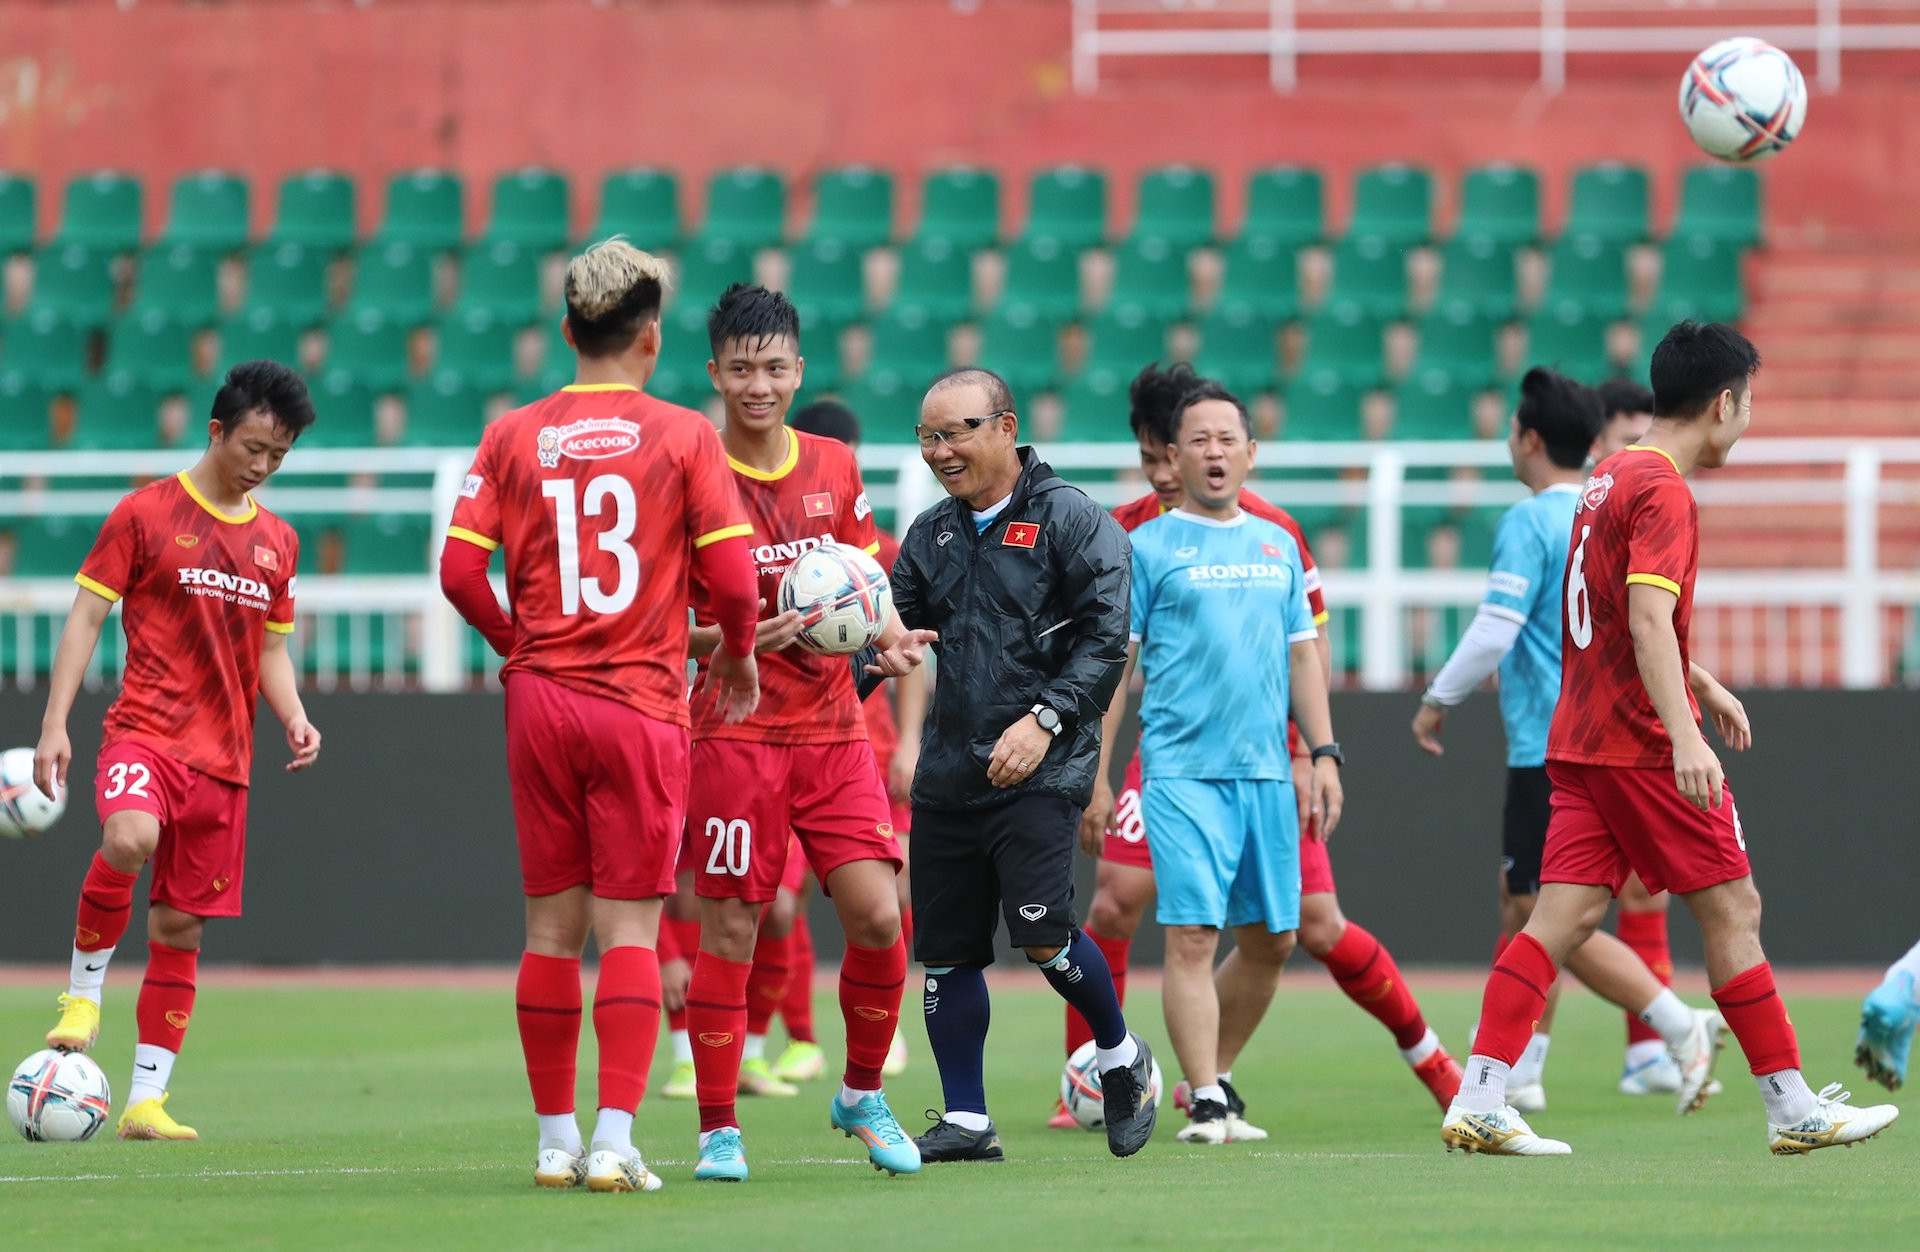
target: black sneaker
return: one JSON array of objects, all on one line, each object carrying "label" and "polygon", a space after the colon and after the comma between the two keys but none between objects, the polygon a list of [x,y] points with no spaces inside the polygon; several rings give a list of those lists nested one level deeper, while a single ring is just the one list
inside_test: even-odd
[{"label": "black sneaker", "polygon": [[1230,1114],[1228,1106],[1218,1101],[1203,1099],[1194,1101],[1189,1113],[1189,1123],[1178,1132],[1177,1138],[1182,1142],[1211,1144],[1216,1145],[1228,1142],[1230,1138]]},{"label": "black sneaker", "polygon": [[1004,1160],[1004,1152],[996,1130],[990,1122],[984,1131],[973,1131],[946,1120],[936,1110],[926,1110],[926,1116],[936,1124],[915,1140],[922,1162],[974,1161],[997,1162]]},{"label": "black sneaker", "polygon": [[1131,1066],[1104,1071],[1101,1075],[1105,1125],[1111,1154],[1123,1158],[1137,1153],[1151,1137],[1157,1118],[1157,1100],[1152,1099],[1149,1087],[1153,1064],[1152,1054],[1145,1040],[1129,1032],[1137,1047],[1137,1058]]}]

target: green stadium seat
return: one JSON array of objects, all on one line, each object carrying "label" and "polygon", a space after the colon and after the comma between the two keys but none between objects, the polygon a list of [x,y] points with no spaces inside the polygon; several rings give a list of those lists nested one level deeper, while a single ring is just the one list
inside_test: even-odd
[{"label": "green stadium seat", "polygon": [[1129,421],[1128,376],[1108,370],[1086,370],[1069,382],[1062,393],[1062,421],[1058,437],[1063,441],[1084,442],[1131,442],[1134,438]]},{"label": "green stadium seat", "polygon": [[461,245],[464,235],[464,186],[459,176],[448,170],[421,168],[395,175],[388,184],[385,219],[373,243],[403,243],[431,253],[452,251]]},{"label": "green stadium seat", "polygon": [[726,240],[749,252],[778,245],[782,241],[786,206],[786,191],[779,174],[769,169],[753,166],[741,166],[717,171],[708,181],[706,213],[700,232],[701,238]]},{"label": "green stadium seat", "polygon": [[1282,165],[1257,170],[1249,177],[1246,210],[1239,237],[1268,239],[1290,250],[1319,244],[1326,238],[1323,178],[1316,168]]},{"label": "green stadium seat", "polygon": [[193,329],[157,307],[128,313],[111,328],[104,371],[138,381],[164,394],[183,393],[198,377],[193,360]]},{"label": "green stadium seat", "polygon": [[164,244],[148,250],[141,263],[131,309],[134,313],[157,310],[190,327],[203,328],[211,325],[220,316],[217,261],[213,252],[198,245]]},{"label": "green stadium seat", "polygon": [[44,385],[24,374],[0,367],[0,451],[46,450],[53,444],[50,421],[52,394]]},{"label": "green stadium seat", "polygon": [[1052,389],[1058,377],[1058,324],[1033,305],[1017,303],[1003,305],[982,324],[978,363],[1000,374],[1014,391],[1017,405],[1031,405],[1033,392]]},{"label": "green stadium seat", "polygon": [[138,248],[142,234],[143,194],[141,184],[133,177],[113,171],[101,171],[76,177],[68,182],[56,243],[76,244],[111,254],[130,252]]},{"label": "green stadium seat", "polygon": [[451,374],[481,395],[511,390],[514,380],[514,352],[515,328],[482,308],[467,308],[451,314],[437,325],[437,350],[433,370],[435,376]]},{"label": "green stadium seat", "polygon": [[204,170],[180,177],[172,187],[168,222],[161,236],[160,243],[188,245],[215,253],[231,253],[247,246],[251,225],[250,187],[243,176],[222,170]]},{"label": "green stadium seat", "polygon": [[[531,372],[534,377],[542,380],[564,375],[556,386],[571,383],[576,367],[576,359],[570,346],[565,340],[563,328],[564,312],[541,318],[539,325],[542,341],[540,361]],[[662,322],[663,332],[668,331],[674,321],[670,313],[663,313]],[[555,388],[538,393],[544,395]]]},{"label": "green stadium seat", "polygon": [[1281,431],[1283,438],[1300,441],[1356,440],[1362,437],[1360,393],[1337,369],[1308,369],[1289,381],[1283,392],[1284,414]]},{"label": "green stadium seat", "polygon": [[809,238],[789,250],[790,269],[787,287],[789,296],[797,307],[807,310],[815,319],[838,325],[851,323],[862,315],[865,305],[862,256],[859,250],[837,238]]},{"label": "green stadium seat", "polygon": [[821,171],[814,180],[814,214],[807,238],[814,240],[835,240],[856,251],[883,246],[891,242],[893,236],[894,186],[892,176],[883,170],[862,164]]},{"label": "green stadium seat", "polygon": [[1103,171],[1086,166],[1069,164],[1040,170],[1030,180],[1028,220],[1022,237],[1028,240],[1053,239],[1073,252],[1102,245],[1106,240],[1107,180]]},{"label": "green stadium seat", "polygon": [[1544,304],[1528,322],[1526,364],[1545,366],[1584,382],[1595,383],[1611,374],[1605,337],[1605,321],[1579,302],[1565,300]]},{"label": "green stadium seat", "polygon": [[360,514],[350,517],[342,528],[343,573],[375,575],[421,573],[428,569],[432,560],[433,526],[431,519],[418,514]]},{"label": "green stadium seat", "polygon": [[492,217],[482,242],[500,241],[519,245],[533,253],[556,251],[566,248],[570,237],[570,191],[566,176],[556,170],[531,165],[499,175],[493,186]]},{"label": "green stadium seat", "polygon": [[1468,439],[1474,436],[1472,392],[1445,369],[1420,369],[1403,381],[1395,392],[1395,417],[1392,432],[1395,439]]},{"label": "green stadium seat", "polygon": [[1145,308],[1154,317],[1164,320],[1182,319],[1188,314],[1189,288],[1186,253],[1166,239],[1135,234],[1115,250],[1115,268],[1110,305],[1134,305]]},{"label": "green stadium seat", "polygon": [[971,257],[967,251],[948,239],[936,236],[922,236],[914,239],[900,249],[898,278],[891,308],[897,311],[915,310],[934,320],[950,322],[969,319],[973,310]]},{"label": "green stadium seat", "polygon": [[87,336],[74,322],[49,309],[31,309],[10,320],[0,334],[0,371],[56,393],[69,394],[76,390],[87,371]]},{"label": "green stadium seat", "polygon": [[860,419],[863,443],[896,446],[912,444],[915,439],[913,429],[918,420],[918,406],[924,391],[924,384],[911,381],[903,374],[887,368],[874,367],[840,391],[840,399]]},{"label": "green stadium seat", "polygon": [[1088,343],[1083,371],[1087,373],[1108,372],[1130,379],[1146,364],[1167,357],[1167,321],[1145,306],[1115,303],[1087,327]]},{"label": "green stadium seat", "polygon": [[1226,249],[1221,284],[1216,303],[1218,307],[1245,306],[1274,322],[1294,321],[1299,313],[1296,249],[1294,245],[1272,235],[1244,232]]},{"label": "green stadium seat", "polygon": [[590,244],[623,234],[641,248],[651,251],[673,251],[679,248],[684,235],[680,210],[678,180],[671,171],[653,167],[637,166],[609,172],[602,181],[599,213],[586,238]]},{"label": "green stadium seat", "polygon": [[1375,235],[1398,247],[1424,246],[1431,238],[1432,199],[1433,195],[1431,175],[1424,168],[1396,162],[1361,170],[1355,178],[1353,211],[1347,234],[1352,235]]},{"label": "green stadium seat", "polygon": [[485,388],[475,385],[460,373],[442,369],[409,385],[404,396],[406,417],[402,442],[414,446],[470,447],[477,445],[485,423]]},{"label": "green stadium seat", "polygon": [[1682,302],[1689,306],[1691,316],[1707,321],[1730,322],[1738,320],[1743,309],[1740,245],[1702,235],[1672,237],[1663,247],[1663,267],[1659,286],[1653,305],[1667,310]]},{"label": "green stadium seat", "polygon": [[1644,167],[1617,162],[1605,162],[1579,169],[1573,175],[1569,212],[1562,235],[1592,235],[1619,245],[1635,244],[1650,237],[1649,212],[1649,180]]},{"label": "green stadium seat", "polygon": [[350,176],[333,170],[315,169],[285,177],[280,186],[276,221],[267,241],[269,245],[297,244],[325,257],[338,254],[350,248],[356,240],[356,185]]},{"label": "green stadium seat", "polygon": [[1027,236],[1017,241],[1005,251],[1005,274],[1000,303],[1002,307],[1021,306],[1029,308],[1042,320],[1053,323],[1075,320],[1080,313],[1080,280],[1078,251],[1059,239],[1051,236]]},{"label": "green stadium seat", "polygon": [[328,312],[326,261],[319,248],[293,242],[271,242],[253,251],[248,268],[248,291],[242,307],[246,310],[269,310],[294,328],[307,329],[320,324]]},{"label": "green stadium seat", "polygon": [[335,318],[327,327],[328,344],[324,367],[328,375],[344,375],[377,392],[398,391],[407,379],[409,359],[406,329],[377,307],[361,307],[350,310]]},{"label": "green stadium seat", "polygon": [[1278,369],[1275,323],[1248,304],[1222,304],[1198,324],[1199,344],[1194,363],[1197,373],[1217,380],[1244,399],[1254,393],[1272,390]]},{"label": "green stadium seat", "polygon": [[1634,362],[1624,373],[1643,384],[1650,380],[1650,361],[1653,350],[1673,325],[1682,320],[1700,320],[1698,309],[1678,298],[1667,304],[1657,299],[1638,319],[1640,343]]},{"label": "green stadium seat", "polygon": [[1131,236],[1138,239],[1163,239],[1181,252],[1197,247],[1211,246],[1215,239],[1215,182],[1210,171],[1191,165],[1177,164],[1146,171],[1138,182],[1136,215]]},{"label": "green stadium seat", "polygon": [[1494,385],[1499,376],[1494,324],[1470,302],[1451,300],[1437,304],[1420,323],[1415,373],[1443,373],[1464,387],[1476,390]]},{"label": "green stadium seat", "polygon": [[156,448],[162,444],[158,420],[160,393],[145,380],[123,371],[105,373],[84,381],[77,398],[74,431],[66,447],[90,451]]},{"label": "green stadium seat", "polygon": [[99,329],[110,319],[116,300],[116,286],[111,267],[112,257],[104,250],[76,243],[57,243],[35,254],[32,290],[26,309],[53,312],[87,330]]},{"label": "green stadium seat", "polygon": [[361,448],[376,444],[377,418],[375,389],[345,371],[330,369],[310,385],[316,410],[316,421],[301,437],[302,447]]},{"label": "green stadium seat", "polygon": [[299,365],[301,328],[268,307],[250,307],[228,319],[218,329],[220,347],[218,355],[221,373],[238,363],[251,360],[268,359],[293,367]]},{"label": "green stadium seat", "polygon": [[1302,373],[1332,373],[1349,386],[1364,390],[1379,386],[1383,376],[1383,354],[1382,325],[1364,306],[1348,300],[1330,300],[1319,309],[1307,324],[1307,339]]},{"label": "green stadium seat", "polygon": [[1739,249],[1760,244],[1762,233],[1759,176],[1752,167],[1721,164],[1694,166],[1683,175],[1679,209],[1671,234],[1675,237],[1704,236]]},{"label": "green stadium seat", "polygon": [[80,569],[98,534],[103,519],[63,514],[30,516],[0,517],[0,530],[10,530],[16,540],[15,573],[22,577],[70,577]]},{"label": "green stadium seat", "polygon": [[31,251],[37,236],[37,182],[29,175],[0,171],[0,257],[16,255]]},{"label": "green stadium seat", "polygon": [[388,239],[374,242],[357,255],[352,290],[346,311],[350,313],[373,309],[402,330],[417,328],[432,319],[435,312],[433,260],[429,250],[411,243]]},{"label": "green stadium seat", "polygon": [[949,323],[932,317],[923,308],[895,306],[871,324],[871,368],[894,372],[909,384],[923,387],[948,366],[949,356],[948,343]]},{"label": "green stadium seat", "polygon": [[753,281],[754,269],[752,250],[730,239],[703,237],[692,242],[680,256],[674,289],[674,302],[681,305],[692,304],[699,306],[703,314],[732,283]]},{"label": "green stadium seat", "polygon": [[1382,236],[1350,234],[1339,243],[1334,254],[1332,284],[1328,300],[1359,303],[1373,316],[1384,321],[1399,320],[1405,313],[1408,301],[1407,263],[1401,246]]},{"label": "green stadium seat", "polygon": [[1466,303],[1485,315],[1499,321],[1511,320],[1516,310],[1516,267],[1513,247],[1488,236],[1456,233],[1444,249],[1442,270],[1436,304]]},{"label": "green stadium seat", "polygon": [[538,320],[541,313],[540,260],[531,248],[510,240],[496,239],[483,242],[469,251],[462,267],[460,295],[456,303],[456,311],[479,309],[513,327],[524,327]]},{"label": "green stadium seat", "polygon": [[841,345],[842,335],[853,323],[851,319],[840,317],[829,317],[805,304],[795,307],[802,327],[802,354],[805,364],[802,386],[805,401],[836,390],[843,381]]},{"label": "green stadium seat", "polygon": [[1617,320],[1625,315],[1628,302],[1628,280],[1625,254],[1620,244],[1595,235],[1562,235],[1552,250],[1550,274],[1542,305],[1570,302],[1579,304],[1601,321]]},{"label": "green stadium seat", "polygon": [[923,183],[921,217],[915,240],[943,240],[964,254],[996,245],[1000,237],[1000,180],[993,171],[967,166],[952,166],[928,172]]},{"label": "green stadium seat", "polygon": [[1539,182],[1537,173],[1529,168],[1508,163],[1494,163],[1468,171],[1462,182],[1460,215],[1454,234],[1483,236],[1514,247],[1532,245],[1540,238]]},{"label": "green stadium seat", "polygon": [[661,356],[655,371],[645,389],[648,393],[666,401],[692,408],[701,408],[715,395],[706,366],[712,355],[706,324],[706,304],[680,302],[668,311],[663,327]]}]

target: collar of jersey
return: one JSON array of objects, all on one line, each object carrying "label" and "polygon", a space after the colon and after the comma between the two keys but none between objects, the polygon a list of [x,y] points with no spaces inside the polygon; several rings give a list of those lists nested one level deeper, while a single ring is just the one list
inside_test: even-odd
[{"label": "collar of jersey", "polygon": [[1564,482],[1550,484],[1536,494],[1563,493],[1580,493],[1583,489],[1581,484]]},{"label": "collar of jersey", "polygon": [[182,470],[176,475],[176,479],[193,500],[205,511],[219,521],[230,524],[241,524],[252,521],[258,514],[258,505],[249,494],[247,498],[246,511],[237,515],[224,513],[204,497],[192,482],[187,471]]},{"label": "collar of jersey", "polygon": [[608,392],[616,391],[633,392],[640,389],[629,383],[603,383],[601,384],[571,384],[564,386],[561,391],[571,393]]},{"label": "collar of jersey", "polygon": [[800,440],[791,428],[783,428],[788,439],[788,450],[782,465],[771,471],[761,470],[734,459],[730,454],[727,459],[730,466],[734,471],[754,480],[771,482],[780,480],[792,472],[797,465],[800,449]]},{"label": "collar of jersey", "polygon": [[1233,528],[1244,524],[1248,515],[1243,508],[1233,518],[1225,520],[1215,519],[1180,508],[1169,510],[1171,515],[1176,516],[1184,520],[1207,526],[1218,528]]},{"label": "collar of jersey", "polygon": [[1649,451],[1657,453],[1667,460],[1678,474],[1677,462],[1671,454],[1658,447],[1650,445],[1628,445],[1623,451]]}]

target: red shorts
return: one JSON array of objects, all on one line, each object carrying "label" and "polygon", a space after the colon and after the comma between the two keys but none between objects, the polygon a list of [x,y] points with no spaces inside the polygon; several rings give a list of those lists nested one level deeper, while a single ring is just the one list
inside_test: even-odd
[{"label": "red shorts", "polygon": [[840,866],[862,860],[886,860],[897,872],[904,862],[889,819],[889,803],[869,745],[865,741],[812,745],[775,745],[724,739],[706,739],[695,742],[681,868],[694,870],[696,896],[763,903],[773,899],[788,871],[790,843],[795,839],[824,891],[827,876]]},{"label": "red shorts", "polygon": [[1649,892],[1671,891],[1683,894],[1743,878],[1752,873],[1732,790],[1726,787],[1720,808],[1702,812],[1679,793],[1670,767],[1632,768],[1549,761],[1547,769],[1552,788],[1552,814],[1544,848],[1541,881],[1606,886],[1616,894],[1630,872],[1637,872]]},{"label": "red shorts", "polygon": [[604,899],[648,899],[673,893],[675,860],[683,827],[688,763],[688,731],[613,700],[577,692],[534,673],[518,670],[506,679],[507,760],[525,895],[543,896],[584,885]]},{"label": "red shorts", "polygon": [[95,785],[97,812],[103,825],[110,816],[128,810],[150,813],[160,824],[160,837],[153,856],[150,900],[198,917],[236,917],[241,915],[248,788],[199,772],[142,743],[124,740],[105,745],[99,757]]},{"label": "red shorts", "polygon": [[797,839],[790,838],[786,855],[786,865],[779,885],[780,889],[797,896],[804,886],[808,865],[805,857],[797,846]]},{"label": "red shorts", "polygon": [[[1153,862],[1141,811],[1142,766],[1137,750],[1128,767],[1121,791],[1116,798],[1114,817],[1102,850],[1102,860],[1117,864],[1151,871]],[[1303,831],[1300,842],[1301,894],[1334,893],[1335,885],[1326,844],[1315,834]]]}]

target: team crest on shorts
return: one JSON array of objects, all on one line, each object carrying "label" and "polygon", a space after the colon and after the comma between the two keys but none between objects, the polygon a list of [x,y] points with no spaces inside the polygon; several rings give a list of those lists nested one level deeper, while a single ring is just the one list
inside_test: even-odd
[{"label": "team crest on shorts", "polygon": [[1593,475],[1587,479],[1579,500],[1576,511],[1591,509],[1596,511],[1606,498],[1614,482],[1612,474]]}]

